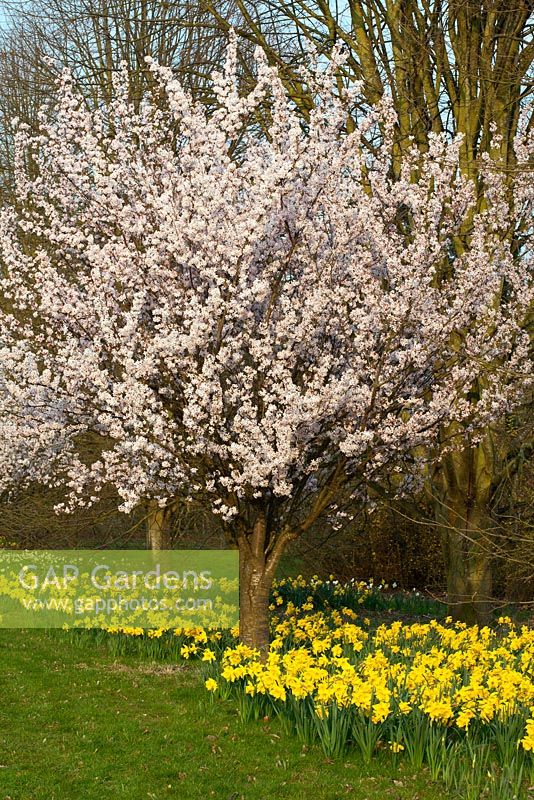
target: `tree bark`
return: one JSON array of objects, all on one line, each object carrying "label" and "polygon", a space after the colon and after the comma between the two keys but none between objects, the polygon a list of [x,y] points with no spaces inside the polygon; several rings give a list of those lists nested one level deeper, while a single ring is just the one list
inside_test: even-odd
[{"label": "tree bark", "polygon": [[262,659],[266,659],[270,641],[269,618],[269,597],[278,564],[281,556],[288,542],[295,537],[288,529],[276,537],[268,535],[265,514],[260,514],[255,523],[251,534],[241,536],[238,541],[240,560],[240,621],[239,625],[241,642],[252,648],[259,650]]},{"label": "tree bark", "polygon": [[172,505],[161,508],[155,500],[149,500],[147,504],[146,529],[146,539],[147,549],[156,550],[168,550],[172,549],[172,524],[174,515]]},{"label": "tree bark", "polygon": [[471,624],[486,624],[490,621],[492,605],[492,563],[493,559],[491,510],[490,505],[494,459],[489,437],[485,437],[483,442],[472,448],[448,454],[441,463],[438,478],[438,491],[435,497],[435,518],[441,534],[446,575],[449,613],[453,618]]},{"label": "tree bark", "polygon": [[257,649],[263,654],[268,650],[270,640],[269,619],[269,599],[272,583],[272,579],[267,571],[265,559],[247,556],[245,548],[240,546],[240,638],[241,642],[252,648]]}]

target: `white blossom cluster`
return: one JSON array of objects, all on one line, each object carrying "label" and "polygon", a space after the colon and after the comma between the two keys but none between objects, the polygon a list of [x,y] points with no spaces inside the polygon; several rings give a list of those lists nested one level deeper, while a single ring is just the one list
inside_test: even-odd
[{"label": "white blossom cluster", "polygon": [[[277,73],[257,55],[257,87],[244,97],[237,89],[235,43],[230,44],[225,72],[213,77],[217,106],[209,110],[194,102],[169,70],[151,64],[159,93],[136,108],[128,99],[126,75],[118,74],[110,106],[89,111],[69,74],[64,73],[54,104],[42,110],[38,135],[20,126],[17,136],[17,206],[0,211],[0,481],[4,487],[26,479],[69,488],[71,502],[90,503],[106,482],[116,486],[127,510],[145,497],[208,496],[227,521],[239,514],[242,504],[271,496],[289,504],[297,493],[317,494],[340,462],[346,475],[374,475],[422,445],[431,445],[445,424],[455,420],[473,431],[512,407],[531,379],[527,336],[521,327],[532,296],[532,253],[525,244],[518,255],[505,232],[517,221],[510,208],[532,220],[532,182],[518,177],[512,204],[496,164],[485,161],[486,203],[478,208],[472,184],[459,175],[458,142],[432,136],[427,154],[407,156],[400,179],[391,177],[393,114],[387,102],[372,110],[352,134],[342,132],[352,98],[338,99],[331,74],[315,73],[314,107],[306,125],[287,99]],[[101,437],[101,452],[89,460],[80,443],[88,433]],[[370,153],[364,139],[370,128],[381,131],[381,144]],[[517,140],[522,162],[532,157],[532,138]],[[266,132],[246,124],[257,114],[268,120]]]}]

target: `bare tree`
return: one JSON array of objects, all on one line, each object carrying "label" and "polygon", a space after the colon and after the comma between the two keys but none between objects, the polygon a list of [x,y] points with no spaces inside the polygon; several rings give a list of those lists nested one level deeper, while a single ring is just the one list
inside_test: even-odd
[{"label": "bare tree", "polygon": [[[147,56],[174,69],[188,90],[199,100],[210,103],[210,76],[213,70],[221,66],[227,41],[226,33],[200,5],[189,0],[162,4],[155,0],[18,0],[5,4],[5,22],[0,37],[0,178],[3,193],[9,192],[13,176],[12,118],[19,118],[34,127],[36,120],[36,110],[51,93],[58,74],[65,67],[70,69],[84,90],[88,104],[94,106],[107,103],[112,93],[113,76],[123,64],[129,75],[131,99],[137,103],[152,84],[145,60]],[[217,4],[217,12],[234,22],[236,17],[233,0],[223,0]]]}]

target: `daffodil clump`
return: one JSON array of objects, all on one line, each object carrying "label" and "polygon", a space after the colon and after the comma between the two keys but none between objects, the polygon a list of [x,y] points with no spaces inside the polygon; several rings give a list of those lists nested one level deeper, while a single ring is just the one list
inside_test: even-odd
[{"label": "daffodil clump", "polygon": [[226,647],[235,645],[238,638],[238,627],[222,629],[204,627],[200,625],[174,628],[162,627],[149,629],[131,626],[108,626],[101,628],[82,629],[78,628],[66,628],[66,633],[76,641],[83,638],[95,643],[104,645],[115,656],[129,655],[152,659],[156,661],[199,660],[203,662],[219,662]]},{"label": "daffodil clump", "polygon": [[[33,551],[30,558],[37,563],[28,563],[28,551],[9,552],[0,572],[0,624],[4,627],[74,628],[124,633],[128,636],[142,636],[144,631],[160,631],[155,636],[194,624],[209,629],[228,629],[236,622],[239,612],[239,580],[222,575],[210,577],[209,586],[203,586],[195,570],[184,571],[181,578],[176,571],[168,570],[171,581],[179,579],[180,586],[166,584],[166,572],[160,582],[160,564],[156,565],[159,575],[146,560],[145,551],[118,551],[113,551],[105,557],[112,565],[105,564],[95,567],[92,557],[85,558],[86,551],[77,551],[72,557],[72,563],[64,564],[59,556],[56,562],[55,551]],[[189,594],[183,598],[177,595],[177,589]]]},{"label": "daffodil clump", "polygon": [[[343,606],[356,607],[364,605],[384,590],[390,589],[389,584],[383,581],[376,583],[373,578],[367,581],[352,579],[347,582],[340,582],[331,574],[328,579],[322,579],[315,575],[310,579],[306,579],[301,575],[294,577],[287,577],[274,582],[273,589],[273,597],[275,602],[271,605],[271,610],[289,601],[301,609],[304,605],[311,602],[317,608],[323,605],[334,608]],[[396,583],[390,588],[397,589]]]},{"label": "daffodil clump", "polygon": [[246,719],[275,713],[282,719],[286,728],[307,743],[319,741],[328,757],[334,757],[353,747],[368,761],[377,749],[388,749],[394,758],[406,756],[415,767],[427,762],[433,776],[457,781],[461,763],[465,779],[480,772],[480,779],[494,780],[495,797],[508,797],[503,785],[508,780],[518,798],[534,759],[534,628],[515,626],[509,618],[500,618],[498,628],[469,626],[450,620],[408,624],[398,621],[371,630],[368,619],[360,619],[351,608],[313,612],[313,596],[309,594],[300,608],[289,602],[282,611],[274,597],[275,618],[271,645],[266,657],[240,643],[226,649],[205,686],[212,692],[236,698],[240,712]]},{"label": "daffodil clump", "polygon": [[396,582],[376,581],[372,578],[366,581],[352,579],[342,583],[331,574],[328,579],[322,579],[315,575],[310,579],[300,576],[284,578],[274,583],[271,610],[289,602],[304,610],[306,605],[312,605],[315,610],[350,608],[357,611],[364,607],[369,610],[397,609],[407,613],[427,613],[431,607],[433,611],[438,611],[439,605],[424,597],[415,588],[411,591],[400,590]]},{"label": "daffodil clump", "polygon": [[[432,777],[444,781],[450,791],[478,800],[485,785],[489,800],[524,797],[525,786],[534,783],[534,629],[501,616],[495,628],[470,626],[450,620],[421,622],[395,621],[377,626],[374,612],[383,604],[392,609],[390,587],[384,583],[350,581],[347,585],[315,577],[308,581],[299,576],[276,583],[271,596],[271,643],[268,654],[261,654],[238,642],[238,629],[211,629],[200,626],[185,628],[112,628],[87,635],[101,635],[120,653],[138,651],[157,659],[176,658],[200,661],[206,689],[214,697],[232,698],[244,720],[277,715],[289,733],[308,743],[319,742],[329,757],[340,756],[351,748],[368,762],[378,750],[387,750],[394,761],[404,757],[417,768],[427,763]],[[398,593],[399,610],[411,609],[425,599],[415,593]]]}]

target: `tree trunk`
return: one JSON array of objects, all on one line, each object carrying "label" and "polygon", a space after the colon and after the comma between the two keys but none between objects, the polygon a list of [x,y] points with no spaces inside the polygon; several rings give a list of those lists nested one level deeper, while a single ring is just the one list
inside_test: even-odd
[{"label": "tree trunk", "polygon": [[265,516],[260,514],[250,535],[240,537],[238,541],[240,561],[240,620],[239,625],[241,642],[252,648],[259,650],[262,658],[266,658],[268,652],[270,639],[269,622],[269,597],[277,566],[287,543],[294,537],[289,531],[285,531],[275,538],[268,536]]},{"label": "tree trunk", "polygon": [[174,515],[172,505],[161,508],[155,500],[149,500],[147,504],[146,529],[146,537],[147,549],[156,550],[168,550],[172,549],[172,524]]},{"label": "tree trunk", "polygon": [[487,624],[491,618],[492,578],[492,525],[490,505],[494,457],[489,437],[476,446],[462,451],[448,454],[440,465],[438,479],[438,491],[435,497],[435,518],[441,534],[447,582],[449,614],[455,619],[471,624]]},{"label": "tree trunk", "polygon": [[240,639],[243,643],[264,653],[268,650],[270,638],[269,623],[269,598],[272,582],[266,567],[265,559],[247,556],[245,548],[240,547]]}]

